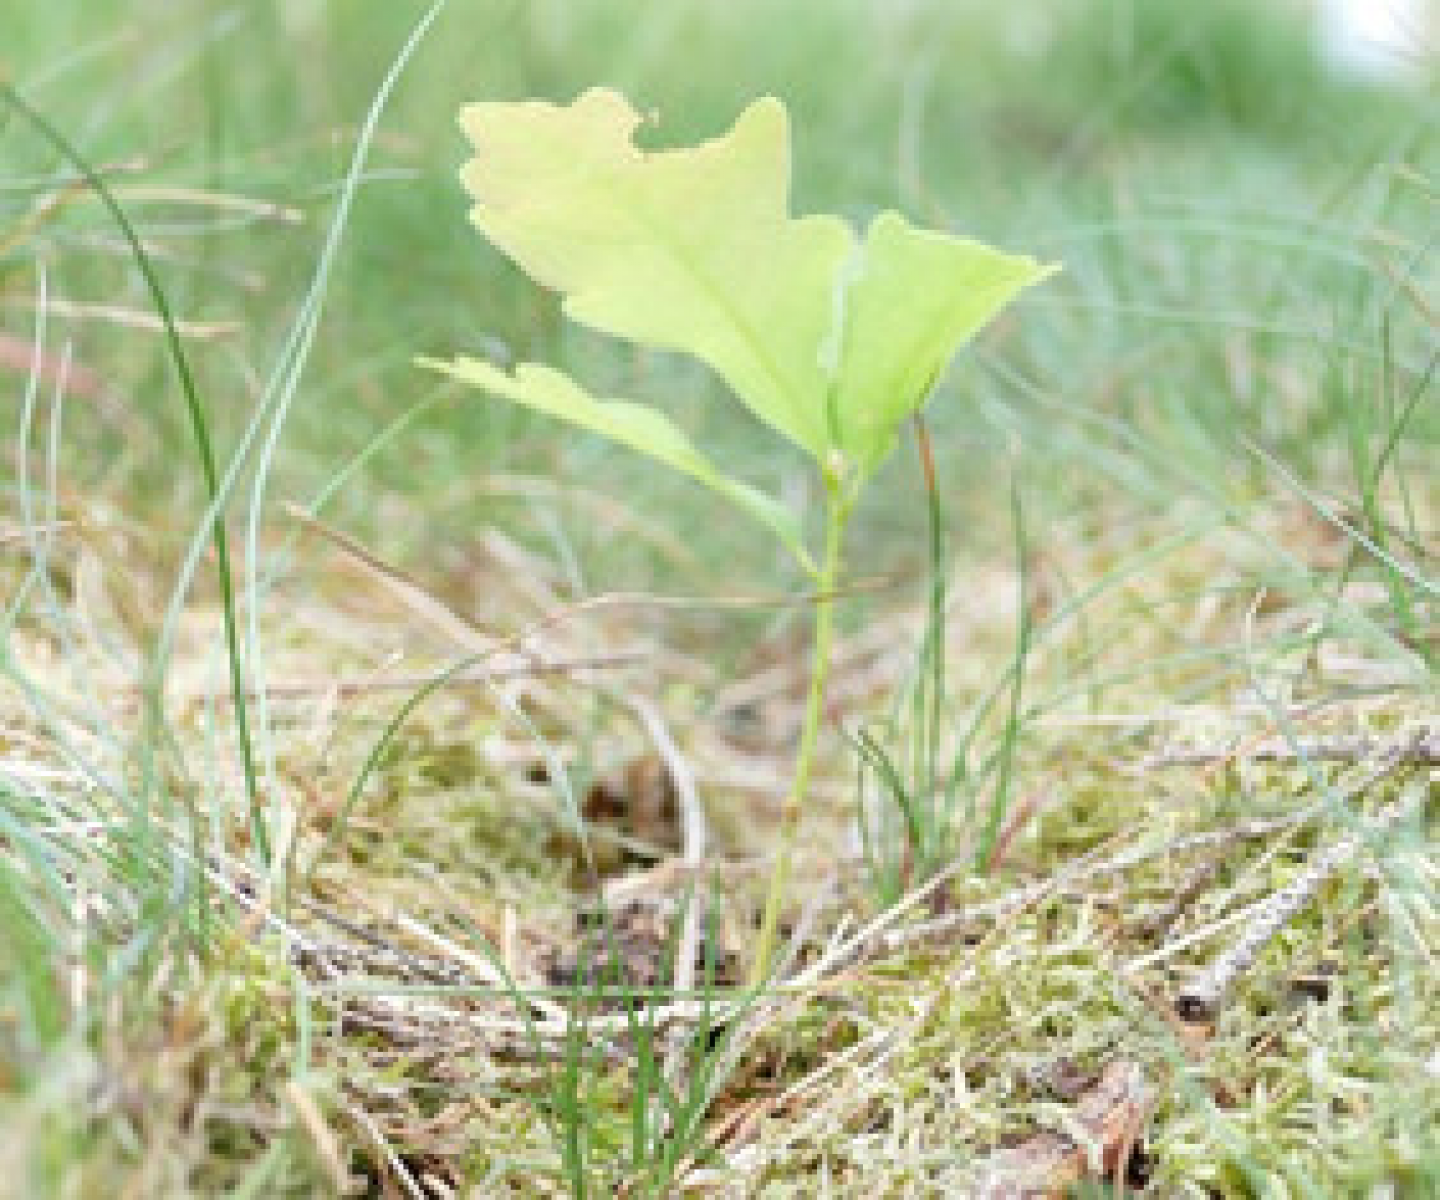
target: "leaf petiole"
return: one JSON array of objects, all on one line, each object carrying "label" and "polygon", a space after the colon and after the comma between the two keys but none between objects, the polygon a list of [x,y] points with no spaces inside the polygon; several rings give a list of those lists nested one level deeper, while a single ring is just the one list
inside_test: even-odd
[{"label": "leaf petiole", "polygon": [[809,689],[800,743],[798,747],[793,780],[781,811],[780,846],[770,878],[755,954],[749,973],[749,986],[759,987],[771,972],[780,913],[787,895],[792,867],[793,853],[803,813],[824,709],[824,695],[832,648],[834,593],[841,565],[844,534],[853,506],[853,495],[846,490],[843,472],[833,469],[837,464],[827,463],[824,475],[826,490],[826,528],[824,554],[819,572]]}]

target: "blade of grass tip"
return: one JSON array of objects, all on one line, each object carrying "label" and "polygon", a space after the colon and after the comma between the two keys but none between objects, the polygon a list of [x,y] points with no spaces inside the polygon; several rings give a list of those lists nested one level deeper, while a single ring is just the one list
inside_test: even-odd
[{"label": "blade of grass tip", "polygon": [[[223,499],[206,417],[168,300],[148,255],[126,214],[94,167],[39,111],[30,106],[8,81],[0,78],[0,97],[84,178],[109,213],[128,246],[164,328],[168,352],[177,375],[211,506],[196,538],[208,536],[214,547],[237,736],[245,782],[252,840],[263,862],[269,863],[270,851],[260,798],[248,722],[242,662],[240,656],[228,544],[220,514]],[[153,731],[163,724],[163,675],[166,664],[157,647],[145,689],[147,716]]]},{"label": "blade of grass tip", "polygon": [[984,829],[976,849],[976,862],[988,870],[1008,805],[1009,793],[1013,780],[1014,760],[1022,717],[1021,704],[1026,663],[1032,638],[1032,626],[1029,609],[1028,553],[1019,483],[1017,478],[1012,481],[1011,504],[1017,567],[1017,642],[1010,696],[1010,705],[999,751],[999,773]]},{"label": "blade of grass tip", "polygon": [[[1390,348],[1390,326],[1388,318],[1386,324],[1387,346],[1385,370],[1388,396],[1387,414],[1391,418],[1385,442],[1376,458],[1374,470],[1377,480],[1383,477],[1396,453],[1409,423],[1418,408],[1419,401],[1427,394],[1437,366],[1440,361],[1440,353],[1432,355],[1409,397],[1401,404],[1397,404],[1398,383]],[[1392,472],[1407,524],[1404,530],[1413,544],[1419,544],[1420,538],[1415,504],[1408,476],[1396,460]]]},{"label": "blade of grass tip", "polygon": [[[1391,405],[1392,417],[1384,445],[1377,457],[1373,470],[1377,481],[1390,469],[1406,430],[1419,408],[1420,401],[1428,396],[1440,363],[1440,351],[1432,355],[1407,399],[1398,409]],[[1408,536],[1412,546],[1418,546],[1422,540],[1410,486],[1398,461],[1394,461],[1392,473],[1404,507]],[[1387,349],[1387,379],[1393,384],[1396,374]]]},{"label": "blade of grass tip", "polygon": [[[890,878],[887,866],[881,856],[884,851],[879,829],[872,828],[876,822],[871,819],[872,807],[867,802],[868,765],[857,745],[855,757],[855,816],[861,851],[861,857],[872,880],[872,885],[883,900],[890,894]],[[847,740],[854,742],[854,735],[847,731]]]},{"label": "blade of grass tip", "polygon": [[[1389,550],[1388,523],[1386,519],[1381,492],[1384,480],[1384,460],[1378,455],[1373,463],[1367,459],[1362,464],[1364,479],[1361,488],[1362,510],[1371,535],[1382,549]],[[1380,319],[1381,359],[1375,409],[1388,443],[1395,428],[1393,351],[1391,318],[1389,312],[1382,312]],[[1393,569],[1384,569],[1384,581],[1398,627],[1408,633],[1413,631],[1413,614],[1409,591]],[[1396,480],[1402,498],[1408,499],[1408,492],[1397,463]],[[1368,450],[1370,438],[1364,443]]]},{"label": "blade of grass tip", "polygon": [[302,308],[282,350],[258,406],[260,413],[273,412],[256,459],[247,514],[245,553],[247,610],[247,651],[253,683],[256,729],[265,757],[267,777],[273,780],[275,769],[259,624],[263,584],[259,559],[259,534],[265,496],[280,435],[290,411],[318,329],[331,270],[381,116],[404,69],[448,0],[436,0],[413,28],[381,82],[362,123],[327,234]]},{"label": "blade of grass tip", "polygon": [[452,678],[489,657],[489,652],[483,651],[462,656],[437,673],[408,696],[395,712],[377,737],[319,847],[315,851],[308,864],[299,874],[298,884],[307,885],[320,864],[342,837],[352,811],[381,758],[412,712],[432,694],[441,688]]},{"label": "blade of grass tip", "polygon": [[[897,891],[900,868],[895,862],[889,810],[884,807],[887,789],[878,764],[871,762],[871,752],[862,736],[867,732],[862,728],[846,734],[855,751],[856,775],[856,819],[863,857],[873,888],[883,904],[889,904]],[[867,783],[873,774],[876,778],[877,797],[874,803],[867,801]]]},{"label": "blade of grass tip", "polygon": [[1429,595],[1440,597],[1440,583],[1428,579],[1406,564],[1402,563],[1389,554],[1367,535],[1329,508],[1319,496],[1309,488],[1275,456],[1244,433],[1237,435],[1242,445],[1266,464],[1323,519],[1360,545],[1376,559]]},{"label": "blade of grass tip", "polygon": [[[852,735],[851,740],[858,753],[890,795],[893,802],[902,815],[908,847],[905,857],[908,863],[920,851],[923,832],[917,797],[911,793],[900,771],[876,738],[868,729],[860,728]],[[901,887],[908,885],[908,880],[901,878]]]},{"label": "blade of grass tip", "polygon": [[58,511],[60,446],[67,376],[71,362],[71,346],[67,343],[61,355],[52,391],[43,495],[43,512],[37,508],[29,461],[38,401],[49,309],[48,273],[42,261],[37,261],[35,322],[31,342],[31,368],[28,374],[16,444],[15,485],[19,501],[23,539],[32,563],[27,576],[39,590],[67,663],[78,664],[83,675],[73,703],[83,707],[87,732],[116,749],[116,740],[95,699],[101,692],[92,684],[82,656],[77,655],[71,621],[56,591],[50,569],[51,546],[61,525]]}]

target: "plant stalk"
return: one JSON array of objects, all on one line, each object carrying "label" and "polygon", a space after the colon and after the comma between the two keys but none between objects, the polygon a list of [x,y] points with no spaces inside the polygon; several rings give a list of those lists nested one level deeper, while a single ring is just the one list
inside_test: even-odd
[{"label": "plant stalk", "polygon": [[760,987],[771,971],[779,919],[788,891],[794,849],[803,813],[824,706],[824,695],[833,638],[833,597],[839,573],[844,531],[850,511],[850,500],[842,494],[840,481],[827,476],[826,527],[824,555],[817,581],[818,588],[808,696],[792,784],[781,811],[779,852],[771,874],[755,955],[751,965],[749,986]]}]

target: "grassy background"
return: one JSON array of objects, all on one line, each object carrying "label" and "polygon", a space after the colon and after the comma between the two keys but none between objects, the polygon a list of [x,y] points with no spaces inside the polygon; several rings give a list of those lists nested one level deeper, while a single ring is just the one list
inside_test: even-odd
[{"label": "grassy background", "polygon": [[[864,216],[885,207],[1066,266],[957,362],[930,408],[958,607],[997,610],[954,674],[956,709],[975,701],[1013,658],[1011,485],[1023,498],[1037,618],[1056,617],[1058,649],[1039,666],[1026,717],[1230,698],[1254,684],[1256,646],[1241,647],[1251,603],[1307,613],[1260,648],[1290,687],[1327,646],[1362,655],[1412,711],[1434,711],[1439,409],[1433,398],[1437,141],[1433,92],[1347,85],[1317,63],[1298,5],[1079,0],[994,5],[955,1],[766,3],[452,0],[398,82],[365,167],[259,515],[266,549],[294,530],[283,504],[307,504],[394,422],[404,420],[335,495],[324,516],[461,611],[510,629],[523,620],[493,576],[484,535],[497,527],[534,552],[561,597],[652,587],[694,594],[798,587],[777,554],[738,523],[715,521],[708,497],[609,448],[483,399],[442,390],[410,364],[413,354],[469,351],[550,360],[593,382],[661,401],[722,458],[797,501],[814,482],[703,375],[663,356],[634,354],[577,331],[465,223],[454,110],[470,98],[569,97],[590,84],[611,83],[657,114],[655,145],[714,135],[757,93],[780,94],[794,119],[796,209]],[[243,1118],[232,1146],[190,1135],[184,1113],[145,1124],[107,1092],[97,1121],[60,1119],[93,1082],[87,1062],[147,1055],[146,1027],[221,1013],[185,1069],[221,1075],[235,1058],[277,1063],[304,1029],[255,1030],[253,1017],[283,986],[175,899],[192,896],[173,844],[151,826],[147,806],[210,805],[233,782],[213,732],[180,731],[193,772],[169,764],[167,738],[112,712],[71,727],[63,767],[102,762],[128,798],[107,851],[49,830],[62,786],[41,772],[57,709],[76,702],[72,664],[113,661],[119,681],[154,634],[178,559],[203,510],[204,492],[172,365],[132,260],[106,213],[43,141],[10,109],[0,110],[0,335],[11,348],[32,346],[40,277],[48,295],[46,351],[73,355],[72,388],[52,443],[48,388],[28,407],[26,362],[0,356],[8,439],[0,470],[10,562],[6,662],[17,732],[8,736],[0,862],[0,1081],[6,1133],[45,1186],[85,1188],[166,1135],[164,1191],[309,1180],[315,1156],[283,1140],[264,1158]],[[6,16],[0,73],[104,174],[152,255],[178,318],[221,460],[228,461],[296,323],[367,107],[423,8],[420,4],[84,2],[27,5]],[[906,443],[860,515],[848,562],[854,574],[924,574],[924,490]],[[659,635],[724,676],[791,649],[794,615],[681,613]],[[78,877],[126,916],[90,948],[115,999],[78,1021],[63,986]],[[91,562],[56,552],[51,583],[37,583],[29,491],[49,468],[54,515],[81,529]],[[86,581],[95,565],[125,575],[122,650],[107,646]],[[855,636],[916,600],[919,584],[849,604],[845,628]],[[202,572],[197,629],[176,653],[180,672],[214,650],[213,583]],[[1049,853],[1087,848],[1120,818],[1094,812],[1053,832]],[[1102,581],[1122,584],[1123,602],[1076,621],[1071,607]],[[325,618],[279,619],[268,636],[284,652]],[[428,779],[431,731],[390,767]],[[286,579],[324,594],[323,562],[301,558]],[[519,873],[550,870],[519,837],[503,851]],[[261,749],[288,759],[285,729]],[[353,773],[364,737],[338,755]],[[1177,561],[1176,538],[1201,552]]]},{"label": "grassy background", "polygon": [[[1325,397],[1326,357],[1363,363],[1392,282],[1376,269],[1383,259],[1405,272],[1434,213],[1424,186],[1395,172],[1404,163],[1424,174],[1434,132],[1420,98],[1360,92],[1328,82],[1285,12],[1223,2],[1194,15],[1170,4],[1020,5],[1004,18],[983,17],[980,5],[801,5],[777,25],[764,5],[673,5],[639,18],[619,4],[454,4],[419,51],[389,106],[326,301],[326,318],[285,435],[280,490],[303,496],[429,386],[409,364],[415,351],[491,350],[557,359],[661,396],[716,441],[732,440],[762,479],[790,473],[700,380],[561,329],[555,309],[468,230],[453,173],[463,152],[452,115],[468,97],[569,96],[590,83],[613,83],[661,115],[655,139],[681,142],[720,131],[749,97],[773,91],[795,115],[797,208],[863,215],[885,206],[1065,263],[1066,278],[1032,299],[999,352],[1020,381],[987,368],[985,352],[956,369],[934,408],[954,504],[987,491],[970,464],[1016,442],[1010,422],[1026,422],[1024,460],[1053,480],[1046,453],[1056,440],[1093,434],[1040,408],[1042,395],[1067,412],[1102,410],[1137,426],[1161,454],[1209,455],[1199,474],[1253,472],[1233,437],[1241,429],[1312,460],[1335,442],[1344,409]],[[203,394],[223,446],[249,412],[307,283],[358,120],[421,6],[99,5],[30,7],[11,21],[6,70],[95,165],[137,165],[120,188],[186,187],[282,205],[290,221],[145,198],[127,206],[140,231],[164,249],[164,281],[184,318],[234,328],[192,348]],[[373,519],[380,496],[425,497],[425,553],[496,517],[496,500],[475,493],[486,469],[537,469],[613,491],[661,487],[664,510],[687,505],[689,490],[558,440],[505,408],[465,398],[433,408],[341,498],[347,526]],[[77,360],[102,368],[124,418],[75,425],[94,484],[169,507],[186,433],[161,345],[95,319],[74,324]],[[55,291],[70,298],[144,309],[144,296],[98,205],[72,203],[41,231]],[[17,218],[53,185],[54,156],[11,121],[5,210]],[[1234,386],[1253,358],[1289,379],[1286,399]],[[24,303],[34,284],[14,274],[36,249],[6,264],[11,303]],[[914,499],[897,479],[898,504],[888,526],[908,522]],[[1398,328],[1396,354],[1411,362],[1417,341]],[[12,309],[6,327],[25,337],[28,320]],[[1165,363],[1163,389],[1147,365]]]}]

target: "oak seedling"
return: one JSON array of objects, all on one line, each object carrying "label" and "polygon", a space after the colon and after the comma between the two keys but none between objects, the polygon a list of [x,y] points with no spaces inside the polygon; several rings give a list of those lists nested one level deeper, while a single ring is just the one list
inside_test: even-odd
[{"label": "oak seedling", "polygon": [[769,974],[821,718],[832,631],[832,596],[838,581],[845,529],[864,485],[894,446],[900,424],[921,406],[957,348],[1020,292],[1055,269],[962,237],[915,227],[893,210],[880,213],[860,233],[839,216],[790,216],[789,118],[781,101],[767,96],[747,106],[728,133],[694,147],[647,152],[633,141],[642,118],[621,94],[593,88],[567,106],[537,101],[472,103],[461,110],[460,123],[475,152],[461,172],[475,226],[537,283],[560,294],[568,319],[639,345],[687,353],[710,367],[756,417],[811,456],[823,486],[825,532],[818,562],[805,544],[802,515],[716,465],[660,408],[627,398],[596,397],[568,375],[542,364],[521,363],[511,371],[472,357],[419,361],[485,391],[605,436],[682,472],[720,494],[779,538],[813,580],[817,591],[809,693],[791,788],[781,812],[780,839],[750,977],[756,985]]}]

